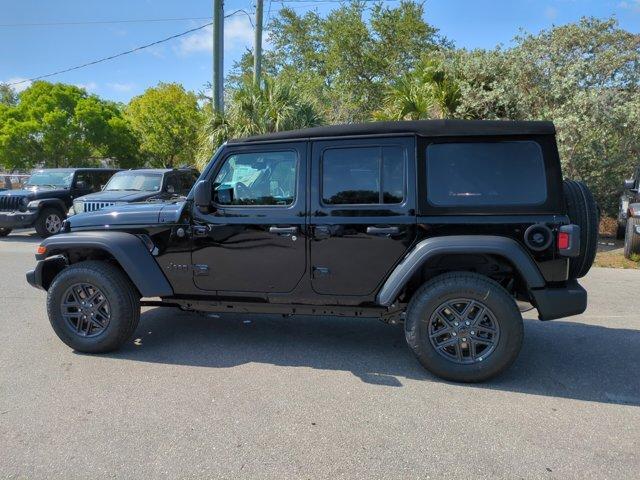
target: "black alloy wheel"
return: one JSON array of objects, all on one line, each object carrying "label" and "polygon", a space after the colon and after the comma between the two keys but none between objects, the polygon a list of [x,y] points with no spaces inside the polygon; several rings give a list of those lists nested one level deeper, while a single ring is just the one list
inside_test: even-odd
[{"label": "black alloy wheel", "polygon": [[66,322],[68,327],[77,335],[84,337],[94,337],[103,333],[108,326],[111,319],[111,307],[109,301],[100,289],[89,283],[78,283],[69,287],[63,295],[63,301],[61,304],[61,313]]},{"label": "black alloy wheel", "polygon": [[461,298],[443,302],[430,317],[428,331],[430,341],[436,352],[448,360],[460,364],[471,364],[484,361],[493,353],[499,340],[500,334],[500,326],[490,308],[482,302],[466,298]]}]

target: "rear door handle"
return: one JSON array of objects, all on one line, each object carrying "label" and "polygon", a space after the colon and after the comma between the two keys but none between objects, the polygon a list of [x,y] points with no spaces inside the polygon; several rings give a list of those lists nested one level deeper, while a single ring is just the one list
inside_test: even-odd
[{"label": "rear door handle", "polygon": [[399,227],[391,226],[393,227],[386,227],[368,226],[365,233],[372,235],[393,235],[399,233]]},{"label": "rear door handle", "polygon": [[269,229],[269,233],[284,235],[287,234],[294,234],[298,232],[298,227],[294,226],[285,227],[281,227],[271,226]]}]

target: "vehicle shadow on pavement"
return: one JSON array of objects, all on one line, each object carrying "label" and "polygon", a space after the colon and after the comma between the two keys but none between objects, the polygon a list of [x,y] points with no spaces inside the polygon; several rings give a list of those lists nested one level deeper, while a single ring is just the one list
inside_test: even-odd
[{"label": "vehicle shadow on pavement", "polygon": [[[252,362],[314,369],[350,371],[364,382],[393,387],[402,387],[402,378],[442,382],[423,369],[406,346],[402,327],[387,325],[374,319],[291,317],[231,314],[213,318],[166,308],[156,308],[144,312],[134,339],[110,357],[146,362],[218,368],[227,368]],[[640,369],[640,330],[608,328],[575,322],[525,320],[525,339],[522,351],[515,364],[503,375],[491,381],[473,387],[599,402],[640,406],[640,381],[637,373]]]},{"label": "vehicle shadow on pavement", "polygon": [[8,236],[0,238],[0,243],[40,243],[43,239],[34,232],[11,232]]}]

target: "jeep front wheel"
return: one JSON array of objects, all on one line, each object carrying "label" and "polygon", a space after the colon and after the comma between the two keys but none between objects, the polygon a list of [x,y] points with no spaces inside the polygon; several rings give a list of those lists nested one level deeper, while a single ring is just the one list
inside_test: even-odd
[{"label": "jeep front wheel", "polygon": [[63,216],[59,210],[55,208],[44,208],[38,217],[35,224],[35,229],[40,237],[45,238],[58,233],[62,227],[62,223],[64,219]]},{"label": "jeep front wheel", "polygon": [[436,277],[425,284],[415,293],[409,305],[405,325],[405,333],[408,344],[422,365],[432,373],[447,380],[462,382],[480,382],[498,375],[511,365],[520,351],[523,337],[523,323],[519,309],[507,291],[496,282],[484,276],[467,272],[453,272]]},{"label": "jeep front wheel", "polygon": [[9,235],[11,233],[12,229],[8,228],[0,227],[0,237],[5,237]]},{"label": "jeep front wheel", "polygon": [[630,217],[627,221],[626,232],[624,246],[624,254],[626,258],[631,259],[632,256],[636,255],[640,255],[640,235],[637,230],[638,227],[640,227],[640,218]]},{"label": "jeep front wheel", "polygon": [[139,322],[140,304],[137,291],[127,277],[116,267],[108,263],[97,261],[86,261],[66,267],[54,280],[48,291],[47,308],[49,319],[55,332],[64,343],[75,350],[88,353],[99,353],[112,351],[117,349],[132,336]]}]

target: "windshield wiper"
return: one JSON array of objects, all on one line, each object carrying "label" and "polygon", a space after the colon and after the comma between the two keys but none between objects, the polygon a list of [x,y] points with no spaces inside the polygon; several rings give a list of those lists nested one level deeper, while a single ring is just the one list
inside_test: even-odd
[{"label": "windshield wiper", "polygon": [[29,184],[25,183],[25,187],[29,186],[29,187],[33,186],[34,187],[40,187],[45,186],[54,188],[63,187],[61,188],[66,188],[66,187],[61,185],[47,184]]}]

